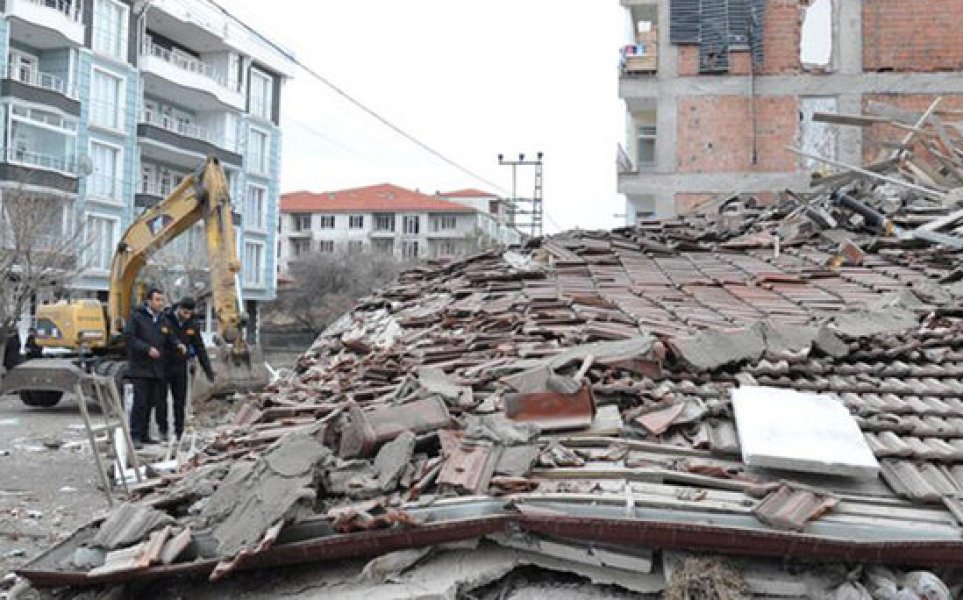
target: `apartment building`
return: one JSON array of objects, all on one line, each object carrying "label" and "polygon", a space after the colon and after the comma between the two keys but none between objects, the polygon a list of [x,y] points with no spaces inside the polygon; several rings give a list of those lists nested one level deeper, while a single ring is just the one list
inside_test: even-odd
[{"label": "apartment building", "polygon": [[956,0],[930,0],[922,3],[888,0],[623,0],[631,34],[622,45],[619,93],[626,105],[627,137],[618,159],[618,189],[627,199],[627,221],[696,211],[719,194],[738,192],[757,193],[765,200],[768,190],[807,189],[810,171],[832,171],[828,164],[786,150],[790,147],[855,166],[889,151],[904,133],[876,125],[864,128],[840,127],[812,120],[815,112],[859,113],[888,111],[884,104],[909,113],[922,113],[937,96],[944,96],[943,108],[963,108],[963,36],[963,4]]},{"label": "apartment building", "polygon": [[[0,83],[0,135],[4,150],[0,155],[0,189],[26,188],[56,200],[63,209],[63,233],[82,227],[86,270],[76,283],[73,295],[105,298],[110,261],[120,235],[135,216],[164,197],[209,154],[217,157],[227,171],[240,226],[238,243],[244,269],[242,287],[249,311],[256,315],[258,302],[274,298],[276,287],[275,247],[280,143],[279,113],[281,84],[293,74],[292,56],[207,0],[6,0],[0,3],[0,52],[7,58]],[[204,250],[194,230],[177,241],[187,262]]]},{"label": "apartment building", "polygon": [[452,258],[463,255],[489,240],[502,243],[517,243],[517,233],[510,231],[498,217],[491,212],[493,203],[499,204],[494,196],[475,190],[462,190],[448,194],[428,195],[389,183],[340,191],[315,193],[304,191],[285,194],[281,197],[280,242],[278,248],[279,261],[285,271],[290,261],[308,253],[361,252],[368,251],[390,254],[402,259],[435,258]]}]

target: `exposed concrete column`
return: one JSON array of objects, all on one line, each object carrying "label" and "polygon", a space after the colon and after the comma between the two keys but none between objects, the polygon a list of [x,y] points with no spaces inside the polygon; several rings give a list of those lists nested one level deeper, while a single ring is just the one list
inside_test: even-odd
[{"label": "exposed concrete column", "polygon": [[656,171],[663,173],[675,172],[676,166],[677,120],[677,99],[662,83],[678,79],[678,47],[670,43],[670,15],[669,2],[659,2],[659,61],[657,75],[658,86],[657,117]]},{"label": "exposed concrete column", "polygon": [[657,125],[656,156],[656,171],[660,173],[673,173],[676,169],[677,123],[678,119],[678,105],[677,98],[673,95],[662,92],[657,99]]},{"label": "exposed concrete column", "polygon": [[863,0],[834,0],[834,21],[836,25],[835,40],[835,46],[838,56],[839,72],[843,74],[858,74],[862,72],[863,33],[862,28],[862,8]]},{"label": "exposed concrete column", "polygon": [[[862,164],[862,145],[863,129],[859,127],[851,127],[839,126],[838,131],[838,157],[840,161],[854,165]],[[857,93],[839,94],[837,104],[837,112],[844,114],[859,114],[862,110],[862,95]]]},{"label": "exposed concrete column", "polygon": [[670,18],[669,2],[659,2],[658,13],[658,62],[657,77],[659,80],[668,79],[675,79],[678,75],[678,47],[670,43],[669,27]]}]

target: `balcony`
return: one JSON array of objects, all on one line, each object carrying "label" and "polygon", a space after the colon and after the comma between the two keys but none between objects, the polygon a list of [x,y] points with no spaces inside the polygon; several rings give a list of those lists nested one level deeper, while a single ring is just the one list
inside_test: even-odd
[{"label": "balcony", "polygon": [[162,186],[157,181],[142,181],[135,192],[135,208],[142,209],[153,207],[169,195],[173,188],[173,185]]},{"label": "balcony", "polygon": [[[141,113],[137,129],[138,138],[150,142],[155,142],[156,150],[147,151],[148,157],[191,167],[196,164],[198,157],[214,156],[224,163],[241,166],[243,157],[232,149],[226,148],[227,144],[205,127],[177,120],[167,115],[163,115],[146,109]],[[160,154],[184,154],[185,152],[193,155],[187,160],[163,156]]]},{"label": "balcony", "polygon": [[16,68],[8,65],[0,73],[2,80],[0,84],[0,94],[31,102],[55,107],[65,112],[76,116],[80,116],[80,104],[78,98],[76,86],[55,75],[23,67]]},{"label": "balcony", "polygon": [[[218,107],[211,102],[217,102],[239,111],[244,110],[245,102],[243,94],[228,87],[225,75],[217,71],[213,66],[198,59],[175,52],[155,44],[149,36],[146,36],[140,52],[140,67],[145,76],[145,84],[151,93],[163,97],[171,97],[175,93],[179,101],[201,110],[213,110]],[[163,93],[161,81],[179,88],[176,92]]]},{"label": "balcony", "polygon": [[81,8],[82,4],[81,0],[6,0],[6,14],[16,22],[15,28],[21,30],[29,36],[32,46],[40,49],[53,48],[66,45],[83,46],[85,39],[85,30]]},{"label": "balcony", "polygon": [[0,167],[0,180],[16,182],[17,184],[52,188],[65,192],[76,193],[78,189],[77,165],[73,156],[58,156],[40,153],[22,148],[4,148],[0,153],[0,158],[4,162]]}]

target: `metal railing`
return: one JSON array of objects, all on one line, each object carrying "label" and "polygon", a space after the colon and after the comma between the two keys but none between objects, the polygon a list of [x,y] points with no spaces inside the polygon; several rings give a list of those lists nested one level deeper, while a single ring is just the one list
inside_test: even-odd
[{"label": "metal railing", "polygon": [[35,87],[57,92],[70,98],[74,99],[78,99],[77,89],[75,85],[69,85],[66,80],[58,76],[31,68],[23,66],[15,66],[7,64],[3,70],[3,78],[10,79]]},{"label": "metal railing", "polygon": [[616,161],[618,174],[632,174],[637,172],[632,160],[621,144],[618,144]]},{"label": "metal railing", "polygon": [[77,174],[75,158],[71,157],[55,156],[36,152],[20,148],[5,148],[3,151],[4,162],[59,171],[71,174]]},{"label": "metal railing", "polygon": [[154,43],[149,36],[145,36],[144,42],[140,51],[144,55],[158,58],[183,70],[201,75],[210,79],[215,83],[225,88],[230,89],[227,85],[226,78],[211,65],[195,58],[189,58],[173,52]]},{"label": "metal railing", "polygon": [[28,3],[52,9],[64,14],[68,18],[76,22],[82,22],[82,2],[79,0],[24,0]]},{"label": "metal railing", "polygon": [[165,185],[157,181],[141,181],[137,193],[153,195],[161,197],[167,197],[173,190],[175,186],[173,182]]},{"label": "metal railing", "polygon": [[159,114],[154,111],[145,109],[141,114],[141,122],[152,125],[177,134],[196,139],[213,143],[216,143],[209,129],[205,127],[179,121],[170,115]]}]

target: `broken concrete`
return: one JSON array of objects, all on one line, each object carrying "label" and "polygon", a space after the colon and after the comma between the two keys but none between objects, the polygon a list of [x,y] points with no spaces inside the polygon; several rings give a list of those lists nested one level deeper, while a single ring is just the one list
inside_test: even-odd
[{"label": "broken concrete", "polygon": [[294,520],[300,515],[312,514],[322,465],[332,452],[320,441],[318,427],[287,435],[254,461],[236,463],[218,489],[209,499],[201,515],[211,528],[218,543],[217,552],[221,557],[233,557],[243,549],[255,547],[273,525]]},{"label": "broken concrete", "polygon": [[374,466],[382,491],[389,492],[396,488],[399,480],[410,461],[415,447],[416,436],[409,431],[405,431],[392,441],[383,445],[374,459]]},{"label": "broken concrete", "polygon": [[111,513],[101,525],[91,543],[94,547],[112,550],[126,547],[146,539],[151,532],[174,523],[173,519],[167,514],[147,506],[125,503]]}]

